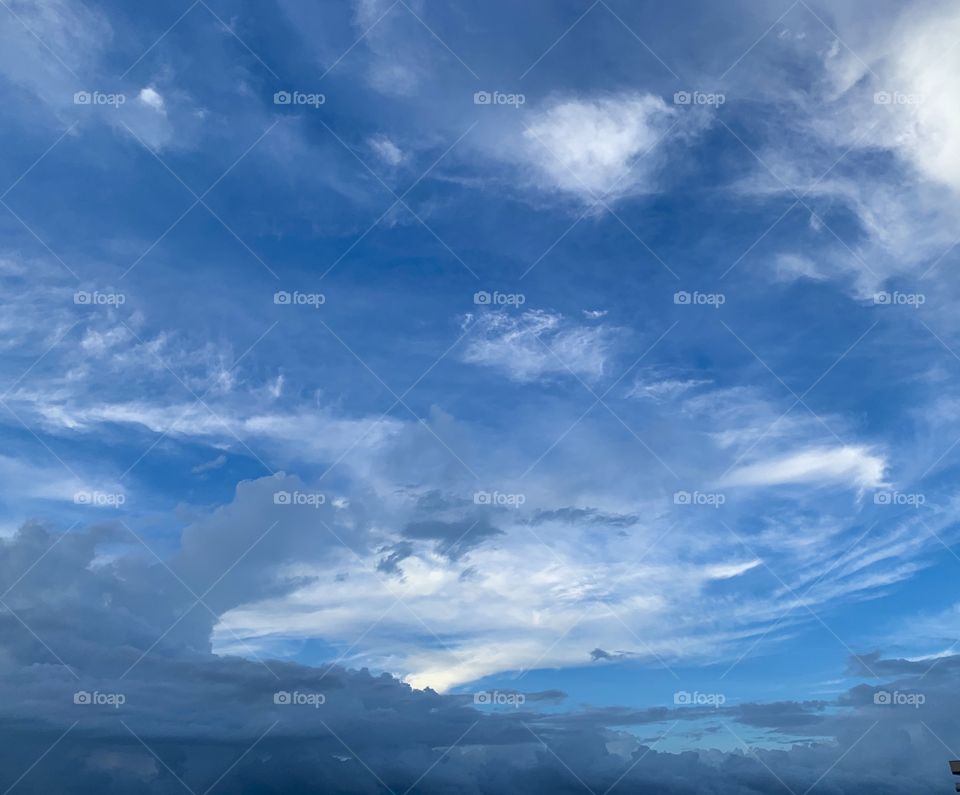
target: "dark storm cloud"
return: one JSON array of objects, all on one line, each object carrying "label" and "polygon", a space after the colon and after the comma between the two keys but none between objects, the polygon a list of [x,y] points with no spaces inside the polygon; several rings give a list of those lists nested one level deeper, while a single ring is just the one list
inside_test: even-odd
[{"label": "dark storm cloud", "polygon": [[827,702],[778,702],[763,704],[746,704],[735,710],[738,722],[757,727],[787,731],[813,731],[824,722],[823,710],[828,706]]},{"label": "dark storm cloud", "polygon": [[[196,601],[219,577],[215,567],[185,566],[183,549],[163,566],[121,525],[106,525],[59,534],[34,522],[0,545],[0,586],[7,609],[0,613],[0,768],[6,788],[56,742],[13,792],[166,793],[207,790],[228,770],[217,789],[248,793],[307,792],[342,793],[507,793],[605,792],[761,795],[785,788],[803,793],[827,772],[817,789],[825,793],[899,793],[949,787],[945,747],[960,747],[957,725],[959,657],[946,658],[936,665],[870,658],[869,667],[895,679],[856,686],[836,701],[728,705],[721,707],[583,707],[558,712],[562,692],[526,693],[523,705],[475,708],[472,698],[416,690],[386,674],[212,655],[209,638],[219,614]],[[191,548],[221,557],[225,545],[269,561],[283,561],[316,529],[311,515],[295,515],[276,548],[258,548],[256,529],[285,508],[256,512],[258,490],[241,489],[236,500],[252,510],[223,511],[188,530]],[[789,735],[824,739],[797,743],[787,750],[695,751],[673,754],[653,746],[664,732],[717,738],[748,737],[755,744],[758,731],[773,738]],[[444,541],[463,526],[437,524],[414,531],[423,540]],[[217,605],[230,605],[240,598],[241,585],[228,583]],[[877,693],[923,694],[923,705],[915,706],[894,695],[877,703]],[[255,579],[250,593],[264,593]]]}]

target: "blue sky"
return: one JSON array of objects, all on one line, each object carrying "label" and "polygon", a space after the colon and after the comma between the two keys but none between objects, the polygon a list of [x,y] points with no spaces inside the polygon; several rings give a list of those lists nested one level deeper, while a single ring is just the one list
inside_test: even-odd
[{"label": "blue sky", "polygon": [[[453,3],[371,0],[330,4],[204,0],[136,8],[112,2],[6,0],[0,10],[0,222],[2,547],[9,673],[24,686],[67,677],[122,694],[185,676],[176,661],[220,671],[342,678],[344,693],[382,686],[442,712],[431,747],[455,748],[457,720],[539,722],[558,742],[587,729],[602,758],[528,760],[529,734],[501,741],[518,775],[603,791],[616,780],[608,758],[656,745],[653,783],[690,751],[707,767],[758,763],[786,787],[853,789],[861,739],[878,725],[875,752],[909,743],[913,768],[889,771],[891,793],[918,779],[939,782],[960,739],[947,720],[957,661],[956,530],[960,348],[954,303],[960,161],[955,8],[939,3],[624,4],[611,2]],[[173,718],[162,703],[142,708],[128,698],[126,729],[147,742],[95,763],[112,786],[171,786],[164,754],[152,751]],[[244,747],[252,716],[209,719],[196,712],[183,732]],[[416,776],[403,769],[349,787],[324,768],[329,791],[403,791]],[[395,736],[371,739],[370,756],[395,752],[421,728],[419,712],[398,717]],[[883,687],[928,695],[942,713],[871,701]],[[483,692],[528,694],[516,715],[472,700]],[[439,791],[485,791],[463,759]],[[52,701],[36,734],[70,725],[72,711]],[[212,753],[177,771],[199,787]],[[720,792],[767,791],[748,776]],[[80,623],[66,628],[56,618],[69,601]],[[109,714],[86,731],[123,731]]]}]

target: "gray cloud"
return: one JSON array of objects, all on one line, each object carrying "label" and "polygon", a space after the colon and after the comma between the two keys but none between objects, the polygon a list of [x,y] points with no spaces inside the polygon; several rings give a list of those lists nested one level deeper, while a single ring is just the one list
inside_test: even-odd
[{"label": "gray cloud", "polygon": [[408,539],[423,540],[434,540],[436,552],[456,561],[472,548],[477,546],[486,540],[503,534],[502,531],[492,526],[484,518],[455,521],[432,520],[412,522],[403,529],[403,536]]},{"label": "gray cloud", "polygon": [[[8,785],[74,723],[78,722],[20,785],[23,792],[182,792],[174,774],[199,793],[235,763],[220,787],[251,793],[306,791],[349,793],[403,792],[413,785],[423,793],[564,793],[584,790],[577,777],[598,793],[612,786],[639,793],[768,793],[784,785],[801,793],[829,771],[818,787],[829,793],[902,792],[948,785],[945,760],[959,741],[955,718],[960,655],[935,664],[869,657],[869,668],[894,681],[858,685],[834,701],[728,705],[719,709],[594,707],[541,711],[565,698],[558,690],[527,694],[523,707],[478,711],[468,697],[416,690],[386,674],[212,655],[208,636],[216,619],[162,566],[121,528],[107,524],[61,535],[33,522],[0,546],[0,583],[11,612],[0,613],[0,737],[0,762]],[[649,746],[671,723],[704,738],[731,732],[755,738],[753,731],[813,738],[785,750],[663,752]],[[192,548],[212,549],[231,533],[233,523],[215,520],[190,529]],[[882,690],[924,693],[921,708],[875,703],[874,694]],[[124,695],[122,707],[73,703],[76,691]],[[323,705],[274,703],[276,692],[324,696]],[[276,549],[260,553],[284,557],[284,537]],[[183,566],[183,549],[171,561]]]}]

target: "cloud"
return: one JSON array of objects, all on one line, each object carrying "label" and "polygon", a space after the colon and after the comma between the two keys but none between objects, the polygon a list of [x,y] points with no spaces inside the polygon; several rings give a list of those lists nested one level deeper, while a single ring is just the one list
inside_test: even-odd
[{"label": "cloud", "polygon": [[384,135],[373,136],[369,141],[369,145],[381,160],[391,166],[397,166],[405,160],[405,154],[394,142]]},{"label": "cloud", "polygon": [[200,474],[221,468],[226,462],[226,456],[222,454],[215,458],[206,462],[194,466],[190,471],[194,474]]},{"label": "cloud", "polygon": [[814,448],[741,466],[735,469],[720,482],[724,486],[768,486],[793,484],[838,485],[860,490],[882,488],[885,484],[885,476],[887,465],[885,458],[873,452],[870,448],[862,446],[845,446],[829,448]]},{"label": "cloud", "polygon": [[402,8],[395,8],[386,0],[354,0],[354,21],[356,30],[367,50],[365,64],[367,79],[373,88],[388,96],[412,97],[431,73],[432,61],[423,50],[423,40],[413,28],[418,24],[410,13]]},{"label": "cloud", "polygon": [[468,317],[466,322],[476,324],[463,358],[466,362],[500,370],[513,380],[523,383],[531,382],[552,375],[572,375],[583,378],[595,379],[603,375],[610,355],[615,335],[613,328],[596,324],[580,325],[566,319],[562,314],[541,310],[531,310],[520,313],[490,311]]},{"label": "cloud", "polygon": [[[274,655],[290,645],[318,638],[343,652],[350,664],[390,670],[414,685],[443,690],[504,671],[582,665],[586,648],[616,649],[631,653],[637,661],[715,659],[729,654],[732,660],[760,641],[776,644],[796,630],[806,614],[784,620],[799,590],[807,591],[807,603],[816,611],[877,592],[918,572],[935,541],[912,520],[862,536],[862,526],[841,517],[816,528],[803,516],[787,522],[780,511],[757,533],[727,533],[720,524],[715,537],[703,536],[703,513],[688,507],[655,516],[656,505],[634,517],[587,508],[546,510],[537,505],[490,510],[487,521],[477,522],[476,505],[434,495],[425,501],[358,506],[350,518],[339,517],[335,537],[323,525],[333,520],[322,512],[314,523],[326,537],[312,559],[299,561],[270,549],[270,557],[255,561],[274,566],[274,576],[259,574],[246,602],[226,612],[214,633],[214,648],[221,653]],[[243,538],[252,539],[269,517],[238,495],[237,504],[216,525],[225,528],[244,517]],[[790,574],[787,585],[764,576],[761,587],[749,573],[763,563]],[[944,532],[945,517],[927,517],[933,532]],[[291,542],[308,531],[311,515],[308,510]],[[358,640],[356,627],[372,627]],[[725,515],[724,523],[739,524],[735,516]],[[353,529],[354,517],[369,520]],[[284,587],[269,593],[270,581]],[[720,587],[729,593],[722,598],[713,591]],[[230,542],[236,552],[247,542]],[[215,533],[208,543],[220,549]],[[391,609],[400,598],[405,609]]]},{"label": "cloud", "polygon": [[387,574],[402,576],[402,571],[399,564],[414,553],[414,548],[412,544],[408,542],[400,542],[382,550],[388,554],[377,562],[377,570]]},{"label": "cloud", "polygon": [[165,108],[165,102],[163,97],[152,87],[144,87],[139,93],[138,98],[140,102],[158,112],[163,113]]},{"label": "cloud", "polygon": [[923,274],[956,244],[955,229],[960,221],[956,198],[960,185],[960,114],[955,101],[955,84],[960,58],[951,43],[960,36],[960,13],[948,2],[920,2],[907,8],[890,5],[884,12],[889,23],[878,27],[863,24],[863,5],[855,2],[822,10],[833,19],[839,38],[822,27],[797,46],[795,56],[810,71],[810,90],[796,91],[792,73],[785,77],[778,68],[759,70],[740,87],[768,108],[778,133],[754,145],[761,161],[753,175],[735,185],[735,192],[774,195],[791,202],[799,196],[814,214],[800,240],[773,255],[771,275],[780,281],[801,278],[849,282],[858,297],[869,299],[889,279]]},{"label": "cloud", "polygon": [[407,525],[401,532],[405,538],[418,540],[427,539],[436,541],[436,551],[454,561],[460,559],[467,551],[488,539],[503,535],[502,531],[492,526],[483,518],[473,520],[465,519],[455,523],[437,520],[413,522]]},{"label": "cloud", "polygon": [[960,66],[960,57],[953,46],[960,33],[960,13],[955,6],[945,3],[930,3],[902,12],[894,22],[866,44],[866,61],[841,48],[829,52],[826,62],[829,75],[845,102],[861,105],[860,119],[849,118],[842,120],[850,125],[846,136],[861,135],[861,146],[881,146],[895,152],[927,179],[960,191],[960,111],[955,100],[957,71]]},{"label": "cloud", "polygon": [[776,278],[785,281],[790,281],[802,278],[818,281],[825,280],[829,276],[815,261],[800,255],[789,253],[783,253],[776,256],[774,261]]},{"label": "cloud", "polygon": [[624,659],[630,655],[618,652],[614,653],[610,653],[600,648],[595,648],[590,653],[590,660],[595,661],[601,660],[608,661]]},{"label": "cloud", "polygon": [[667,401],[672,401],[700,387],[709,385],[713,382],[709,379],[689,378],[657,378],[654,373],[651,377],[639,380],[632,386],[628,393],[628,397],[648,399],[658,402]]},{"label": "cloud", "polygon": [[594,508],[584,508],[566,507],[549,510],[536,510],[529,520],[531,524],[536,525],[557,521],[561,521],[569,523],[596,524],[611,527],[628,527],[636,525],[641,519],[637,514],[613,514],[605,513]]},{"label": "cloud", "polygon": [[586,201],[609,194],[616,196],[650,190],[657,159],[646,157],[656,151],[677,113],[660,98],[649,94],[623,94],[590,98],[563,98],[536,110],[523,135],[528,160],[537,173],[542,187],[572,194]]},{"label": "cloud", "polygon": [[[555,708],[564,702],[563,692],[502,690],[504,696],[526,696],[521,706],[476,708],[472,694],[442,695],[363,670],[213,655],[204,642],[216,618],[194,604],[194,597],[133,539],[109,565],[95,565],[98,547],[119,542],[127,532],[106,527],[85,529],[60,538],[48,528],[31,523],[0,545],[0,582],[10,609],[0,616],[4,674],[0,687],[0,763],[12,781],[36,759],[22,785],[36,791],[58,791],[66,779],[77,792],[141,792],[153,795],[208,788],[213,783],[246,792],[297,791],[311,787],[332,793],[418,790],[425,793],[549,793],[574,790],[573,775],[596,793],[617,785],[636,792],[701,793],[705,780],[721,795],[763,795],[774,777],[797,793],[819,784],[843,795],[870,790],[896,792],[934,789],[946,775],[944,745],[956,746],[960,656],[920,662],[865,654],[850,659],[851,685],[830,700],[725,703],[709,707],[666,705]],[[671,754],[658,740],[664,735],[694,736],[712,728],[747,740],[724,752],[702,742],[699,750]],[[623,664],[630,655],[596,646],[590,656],[609,665]],[[198,589],[215,585],[219,570],[209,569]],[[93,703],[93,698],[123,699],[117,707]],[[779,738],[779,749],[764,748]],[[20,573],[34,563],[28,578]]]}]

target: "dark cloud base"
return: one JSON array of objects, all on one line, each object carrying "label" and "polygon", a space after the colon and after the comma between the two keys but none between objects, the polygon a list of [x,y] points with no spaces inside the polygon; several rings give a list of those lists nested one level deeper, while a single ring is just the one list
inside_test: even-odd
[{"label": "dark cloud base", "polygon": [[[174,557],[169,568],[128,551],[103,562],[97,550],[123,538],[123,528],[100,527],[61,536],[32,523],[0,547],[3,598],[0,700],[0,786],[14,793],[173,793],[177,792],[296,793],[713,793],[755,795],[770,793],[904,793],[949,791],[948,748],[960,746],[957,721],[960,656],[947,657],[935,665],[869,656],[852,660],[853,673],[875,672],[886,691],[924,694],[922,707],[874,703],[880,684],[857,686],[835,701],[736,705],[714,709],[691,707],[548,709],[562,693],[530,694],[522,708],[477,709],[471,697],[415,690],[387,674],[213,655],[208,641],[216,617],[199,606],[177,578],[191,575]],[[832,738],[795,744],[790,750],[696,751],[665,753],[651,746],[664,730],[690,734],[704,718],[732,734]],[[195,532],[194,544],[218,531],[214,524]],[[78,691],[104,703],[75,703]]]}]

